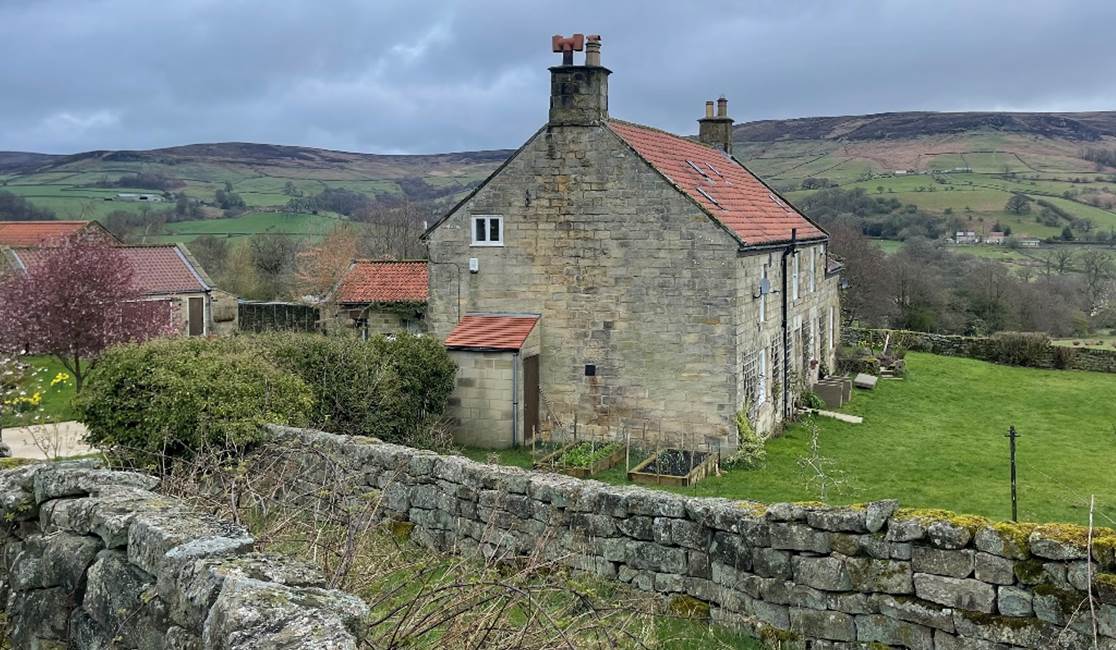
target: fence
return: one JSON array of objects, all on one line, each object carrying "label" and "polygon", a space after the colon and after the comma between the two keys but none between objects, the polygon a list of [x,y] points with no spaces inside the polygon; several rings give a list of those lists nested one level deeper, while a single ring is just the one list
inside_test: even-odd
[{"label": "fence", "polygon": [[238,301],[239,330],[249,332],[258,332],[278,330],[313,331],[317,329],[320,316],[318,307],[298,303]]}]

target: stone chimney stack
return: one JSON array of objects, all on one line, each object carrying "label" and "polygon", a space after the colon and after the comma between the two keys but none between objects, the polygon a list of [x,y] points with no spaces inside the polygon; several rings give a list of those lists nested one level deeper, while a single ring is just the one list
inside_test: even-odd
[{"label": "stone chimney stack", "polygon": [[699,141],[704,144],[718,148],[731,155],[732,151],[733,131],[733,119],[727,115],[727,99],[722,96],[716,102],[716,113],[714,117],[714,101],[706,101],[705,117],[698,120],[699,124]]},{"label": "stone chimney stack", "polygon": [[[564,55],[562,64],[551,68],[551,92],[549,126],[584,126],[601,124],[608,119],[608,75],[612,72],[601,66],[600,52],[601,40],[599,35],[574,34],[570,37],[555,35],[552,40],[553,51]],[[572,53],[585,49],[585,65],[574,65]]]}]

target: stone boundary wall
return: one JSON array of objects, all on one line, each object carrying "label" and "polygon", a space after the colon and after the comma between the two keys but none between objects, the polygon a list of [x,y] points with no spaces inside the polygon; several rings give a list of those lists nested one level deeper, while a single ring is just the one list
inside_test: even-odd
[{"label": "stone boundary wall", "polygon": [[254,539],[242,528],[196,513],[179,501],[152,492],[158,481],[146,475],[100,469],[95,462],[33,464],[0,472],[0,511],[4,522],[0,540],[0,598],[13,648],[88,649],[125,648],[193,650],[208,649],[356,649],[354,630],[367,613],[365,603],[353,596],[325,588],[325,578],[315,569],[288,559],[253,553]]},{"label": "stone boundary wall", "polygon": [[[874,346],[881,346],[886,335],[890,333],[892,342],[911,350],[928,352],[945,356],[958,356],[990,361],[995,344],[994,337],[975,337],[939,334],[915,331],[846,327],[841,330],[842,342],[848,345],[870,344]],[[1111,350],[1077,347],[1062,347],[1065,369],[1116,373],[1116,349]],[[1056,346],[1050,345],[1047,357],[1039,367],[1052,369],[1058,367],[1055,361]]]},{"label": "stone boundary wall", "polygon": [[412,539],[433,549],[492,557],[534,555],[670,598],[694,598],[707,604],[713,622],[749,628],[762,638],[782,641],[786,647],[838,648],[891,646],[927,650],[1034,648],[1094,648],[1086,591],[1093,585],[1099,649],[1116,650],[1116,531],[1095,529],[1091,558],[1084,528],[1067,525],[1004,524],[946,512],[900,510],[894,500],[847,507],[786,503],[769,505],[714,498],[696,498],[631,486],[618,486],[496,465],[364,439],[272,426],[276,438],[308,453],[294,453],[309,470],[319,466],[323,483],[330,481],[339,459],[345,472],[362,477],[367,490],[381,490],[383,516],[413,523]]}]

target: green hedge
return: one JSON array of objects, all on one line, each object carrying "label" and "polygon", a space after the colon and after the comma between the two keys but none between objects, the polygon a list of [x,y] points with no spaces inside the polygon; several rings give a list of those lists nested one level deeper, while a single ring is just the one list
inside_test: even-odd
[{"label": "green hedge", "polygon": [[79,418],[90,428],[90,442],[102,449],[116,448],[136,455],[132,462],[149,462],[151,455],[181,455],[205,446],[238,447],[258,441],[261,423],[311,426],[336,433],[375,436],[389,441],[407,443],[419,439],[443,415],[457,369],[442,345],[433,338],[405,334],[362,341],[354,337],[285,332],[205,340],[193,339],[164,340],[112,349],[99,362],[76,405]]},{"label": "green hedge", "polygon": [[456,367],[440,342],[433,338],[402,333],[391,336],[376,336],[364,342],[350,335],[330,335],[295,333],[272,333],[227,339],[221,344],[228,349],[253,350],[270,359],[280,367],[297,374],[312,389],[315,399],[310,425],[331,432],[353,435],[370,435],[394,442],[408,442],[421,429],[442,416],[454,384]]},{"label": "green hedge", "polygon": [[132,464],[159,465],[166,458],[187,454],[207,446],[233,450],[259,441],[263,424],[271,422],[300,426],[308,423],[314,398],[308,386],[296,376],[255,355],[214,349],[197,340],[160,341],[112,348],[101,357],[74,405],[79,419],[89,428],[88,442]]}]

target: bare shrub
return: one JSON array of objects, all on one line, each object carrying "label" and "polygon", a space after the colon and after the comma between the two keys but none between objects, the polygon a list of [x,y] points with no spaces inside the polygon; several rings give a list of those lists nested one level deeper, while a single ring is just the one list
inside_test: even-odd
[{"label": "bare shrub", "polygon": [[[572,573],[558,559],[542,553],[551,539],[542,535],[535,552],[525,556],[463,548],[462,556],[429,550],[420,545],[423,533],[408,522],[390,520],[381,508],[381,493],[365,486],[363,473],[347,458],[324,449],[270,443],[232,464],[217,454],[173,465],[174,470],[164,481],[164,491],[250,528],[263,550],[292,555],[320,568],[329,585],[359,595],[371,608],[361,639],[364,648],[493,648],[672,647],[680,640],[705,648],[735,648],[742,638],[707,626],[708,610],[670,608],[619,583]],[[698,617],[698,623],[680,619]]]}]

